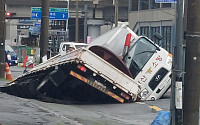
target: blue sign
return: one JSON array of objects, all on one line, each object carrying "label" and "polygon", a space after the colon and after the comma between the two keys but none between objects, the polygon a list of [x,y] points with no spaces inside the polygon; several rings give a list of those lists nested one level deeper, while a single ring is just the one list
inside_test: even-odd
[{"label": "blue sign", "polygon": [[29,30],[30,34],[33,35],[39,35],[40,33],[40,27],[30,27]]},{"label": "blue sign", "polygon": [[33,23],[33,26],[37,26],[40,27],[41,25],[41,23]]},{"label": "blue sign", "polygon": [[31,19],[41,19],[41,12],[31,12]]},{"label": "blue sign", "polygon": [[156,3],[176,3],[178,1],[176,0],[155,0]]},{"label": "blue sign", "polygon": [[67,20],[68,18],[68,12],[49,12],[49,19],[56,20]]},{"label": "blue sign", "polygon": [[[49,19],[54,20],[67,20],[68,18],[68,9],[66,8],[50,8],[49,11]],[[42,14],[41,9],[40,7],[34,7],[32,8],[31,9],[31,19],[41,19]]]}]

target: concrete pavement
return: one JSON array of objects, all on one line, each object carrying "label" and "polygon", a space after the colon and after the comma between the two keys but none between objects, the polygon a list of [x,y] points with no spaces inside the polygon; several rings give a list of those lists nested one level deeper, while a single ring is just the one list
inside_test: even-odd
[{"label": "concrete pavement", "polygon": [[78,125],[79,123],[66,117],[64,117],[61,115],[53,111],[43,107],[31,102],[29,99],[25,99],[9,95],[8,95],[4,93],[0,93],[0,124],[13,125],[44,125],[42,124],[49,125],[57,125],[55,124],[64,125]]},{"label": "concrete pavement", "polygon": [[[169,98],[156,101],[149,101],[137,103],[115,104],[106,104],[74,105],[67,105],[52,103],[42,102],[37,100],[31,99],[27,99],[21,98],[3,93],[0,93],[0,124],[13,125],[23,125],[27,124],[40,125],[42,124],[47,125],[53,125],[57,124],[62,125],[80,125],[78,124],[85,125],[143,125],[149,125],[154,120],[158,113],[157,111],[148,106],[157,106],[162,110],[169,111]],[[14,77],[21,75],[24,69],[23,67],[11,67],[11,72]],[[10,81],[4,80],[0,80],[0,85],[4,85]]]},{"label": "concrete pavement", "polygon": [[[66,117],[61,115],[58,113],[39,105],[35,103],[33,103],[31,99],[26,99],[10,95],[0,92],[0,125],[44,125],[42,124],[49,125],[79,125],[79,123]],[[10,69],[13,79],[15,79],[23,73],[24,67],[20,67],[14,66],[15,67],[10,67]],[[8,80],[4,79],[0,79],[0,86],[3,86],[11,82]]]}]

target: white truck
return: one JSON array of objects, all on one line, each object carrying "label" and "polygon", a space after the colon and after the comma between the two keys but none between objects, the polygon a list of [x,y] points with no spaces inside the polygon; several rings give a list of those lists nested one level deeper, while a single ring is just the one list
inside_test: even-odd
[{"label": "white truck", "polygon": [[[96,39],[87,49],[81,48],[63,55],[59,54],[51,58],[42,64],[38,65],[15,80],[11,83],[4,87],[0,88],[1,92],[6,92],[18,96],[30,98],[35,98],[50,97],[51,99],[62,100],[73,102],[85,102],[83,103],[92,102],[111,102],[115,101],[123,103],[126,102],[130,102],[142,99],[143,100],[154,100],[159,99],[170,86],[171,62],[171,55],[166,51],[145,37],[139,37],[126,26],[122,26],[112,30]],[[124,46],[127,33],[131,34],[131,47],[130,45],[127,50],[123,55]],[[117,56],[120,55],[123,61]],[[113,47],[109,45],[114,45]]]},{"label": "white truck", "polygon": [[[29,97],[34,98],[39,95],[54,98],[61,100],[65,100],[75,102],[108,102],[117,101],[122,103],[127,102],[135,101],[140,90],[139,84],[135,82],[132,78],[121,71],[88,49],[81,48],[62,56],[60,55],[51,58],[47,61],[35,67],[18,78],[3,89],[0,90],[6,92],[23,97]],[[118,58],[112,57],[112,54],[106,54],[111,58],[116,60],[114,61],[119,61]],[[121,66],[126,68],[124,64]]]},{"label": "white truck", "polygon": [[148,38],[144,37],[139,37],[132,47],[131,46],[130,50],[124,58],[125,62],[131,73],[135,81],[140,84],[141,88],[140,96],[142,100],[156,100],[160,98],[170,87],[171,83],[171,75],[172,59],[172,55],[162,48],[158,46],[151,42]]},{"label": "white truck", "polygon": [[[171,75],[172,59],[172,55],[161,47],[151,40],[144,36],[137,36],[131,29],[124,25],[121,26],[116,28],[102,35],[93,41],[88,47],[89,49],[89,47],[97,45],[105,47],[115,53],[116,55],[121,56],[129,69],[135,82],[139,84],[141,88],[141,91],[139,95],[142,100],[156,100],[160,98],[170,87],[171,83]],[[132,37],[128,39],[130,39],[130,45],[124,54],[124,50],[127,48],[124,48],[127,33],[128,34]]]}]

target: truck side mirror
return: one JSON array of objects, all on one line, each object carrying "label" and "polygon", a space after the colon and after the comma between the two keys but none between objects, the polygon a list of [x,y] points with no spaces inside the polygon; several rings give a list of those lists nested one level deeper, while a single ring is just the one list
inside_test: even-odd
[{"label": "truck side mirror", "polygon": [[153,37],[160,41],[160,40],[164,39],[163,38],[160,34],[156,33],[155,32],[153,36],[155,36]]},{"label": "truck side mirror", "polygon": [[[161,46],[162,42],[161,40],[164,38],[159,34],[158,33],[154,33],[153,37],[156,38],[161,43],[158,45]],[[158,48],[158,50],[161,50]],[[161,42],[160,41],[161,41]]]}]

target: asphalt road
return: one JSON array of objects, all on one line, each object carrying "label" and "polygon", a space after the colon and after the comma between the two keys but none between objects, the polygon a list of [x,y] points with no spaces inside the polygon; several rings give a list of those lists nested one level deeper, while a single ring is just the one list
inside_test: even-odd
[{"label": "asphalt road", "polygon": [[[156,101],[149,101],[132,103],[118,104],[101,104],[79,105],[68,105],[52,103],[42,102],[37,100],[31,99],[26,99],[13,96],[4,93],[0,93],[0,124],[13,125],[44,125],[42,124],[49,125],[91,125],[150,125],[157,115],[160,110],[169,111],[170,105],[169,93],[166,94],[164,99],[160,99]],[[22,74],[24,69],[23,67],[10,67],[13,78],[15,78]],[[0,83],[1,85],[6,82],[1,80]]]}]

